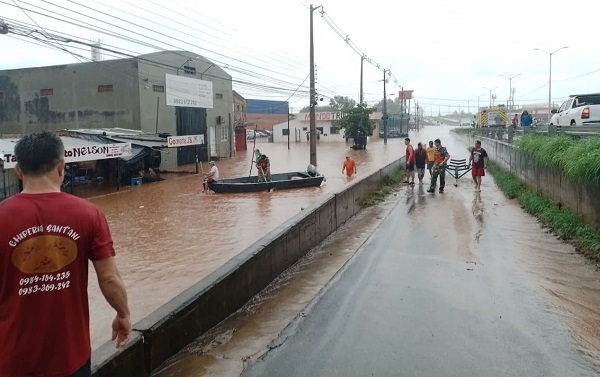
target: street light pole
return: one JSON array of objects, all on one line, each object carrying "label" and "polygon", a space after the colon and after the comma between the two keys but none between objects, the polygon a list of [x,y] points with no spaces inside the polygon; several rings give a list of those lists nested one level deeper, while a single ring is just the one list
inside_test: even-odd
[{"label": "street light pole", "polygon": [[512,110],[514,105],[514,101],[512,87],[512,79],[521,75],[522,74],[517,74],[517,75],[510,77],[508,77],[504,75],[499,75],[502,77],[509,79],[509,104],[508,109],[511,110]]},{"label": "street light pole", "polygon": [[492,91],[498,88],[499,87],[495,87],[491,89],[486,87],[483,87],[484,89],[489,90],[489,106],[491,109],[492,105]]},{"label": "street light pole", "polygon": [[387,135],[388,137],[387,128],[387,104],[386,83],[386,69],[384,69],[383,72],[384,77],[383,80],[383,113],[382,118],[383,122],[384,140],[384,144],[387,144]]},{"label": "street light pole", "polygon": [[536,48],[534,50],[543,52],[549,55],[549,89],[548,110],[548,121],[550,121],[551,116],[552,112],[551,105],[551,94],[552,72],[552,55],[561,50],[564,49],[568,48],[568,46],[564,46],[552,52],[548,52],[542,49]]}]

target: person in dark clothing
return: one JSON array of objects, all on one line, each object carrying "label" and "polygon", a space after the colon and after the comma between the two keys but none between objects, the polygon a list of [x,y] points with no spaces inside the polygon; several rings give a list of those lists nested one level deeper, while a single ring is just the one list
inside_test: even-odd
[{"label": "person in dark clothing", "polygon": [[529,114],[527,110],[526,110],[522,113],[520,122],[522,127],[525,129],[529,129],[530,128],[533,122],[532,116]]},{"label": "person in dark clothing", "polygon": [[428,160],[427,151],[423,147],[423,145],[420,141],[416,150],[415,151],[415,167],[416,167],[419,184],[423,184],[423,178],[425,174],[426,165]]}]

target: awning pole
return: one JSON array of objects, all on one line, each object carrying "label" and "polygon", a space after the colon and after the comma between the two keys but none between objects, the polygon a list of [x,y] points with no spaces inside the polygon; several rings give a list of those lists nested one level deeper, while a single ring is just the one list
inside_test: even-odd
[{"label": "awning pole", "polygon": [[195,147],[196,156],[195,154],[196,168],[196,174],[199,174],[199,147],[197,144]]},{"label": "awning pole", "polygon": [[117,190],[118,192],[120,187],[119,176],[119,158],[117,158],[116,163],[116,174],[117,186]]}]

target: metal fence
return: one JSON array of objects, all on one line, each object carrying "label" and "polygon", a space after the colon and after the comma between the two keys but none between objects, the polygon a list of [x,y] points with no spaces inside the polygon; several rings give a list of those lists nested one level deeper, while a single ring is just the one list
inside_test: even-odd
[{"label": "metal fence", "polygon": [[540,126],[527,129],[519,128],[515,128],[510,126],[506,127],[489,127],[474,129],[466,131],[475,135],[479,135],[490,138],[504,141],[511,143],[522,135],[530,133],[541,134],[549,136],[566,135],[577,137],[596,137],[600,136],[600,126],[564,126],[548,125],[546,126]]}]

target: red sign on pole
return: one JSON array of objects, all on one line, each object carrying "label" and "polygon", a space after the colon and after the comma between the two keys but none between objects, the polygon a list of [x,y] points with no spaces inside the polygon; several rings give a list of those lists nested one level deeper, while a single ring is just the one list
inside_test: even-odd
[{"label": "red sign on pole", "polygon": [[399,92],[399,99],[402,100],[408,100],[412,99],[413,95],[412,97],[413,90],[405,90]]}]

